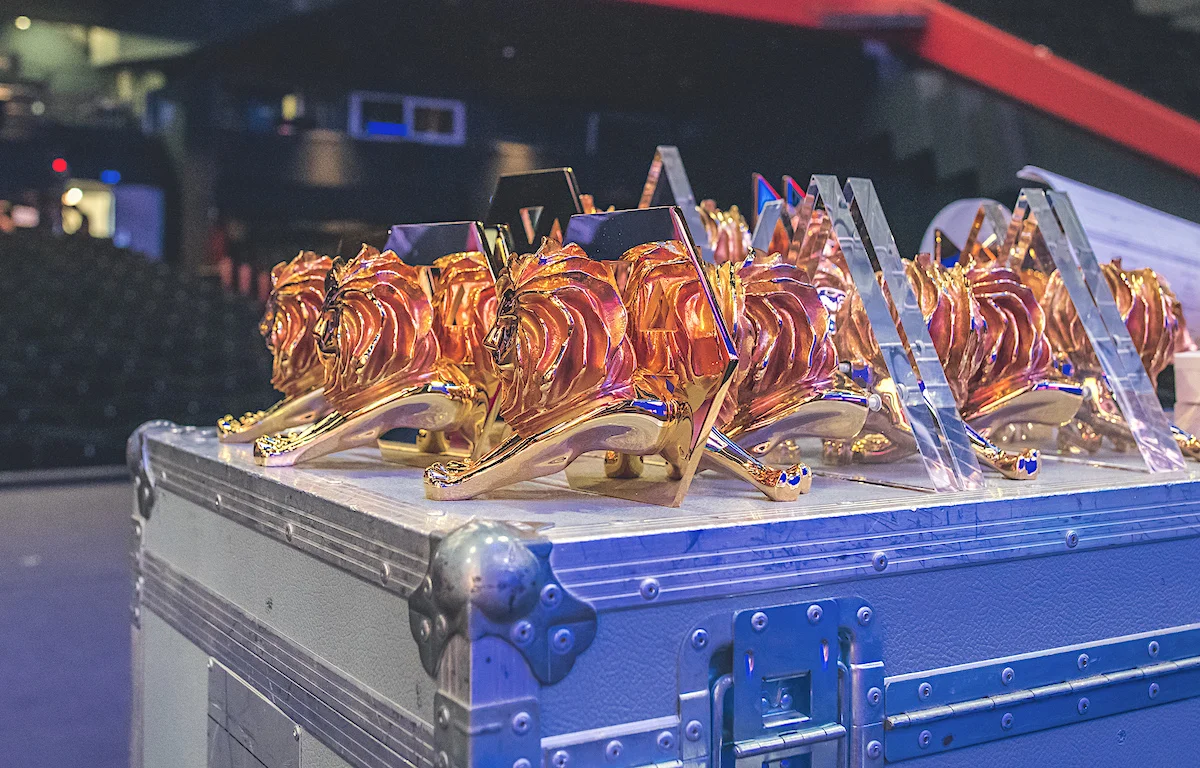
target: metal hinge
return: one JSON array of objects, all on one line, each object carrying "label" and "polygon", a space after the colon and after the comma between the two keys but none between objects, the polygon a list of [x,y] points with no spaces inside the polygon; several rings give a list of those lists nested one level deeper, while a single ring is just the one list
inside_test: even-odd
[{"label": "metal hinge", "polygon": [[886,678],[885,757],[890,763],[1184,699],[1200,695],[1200,624],[930,671]]}]

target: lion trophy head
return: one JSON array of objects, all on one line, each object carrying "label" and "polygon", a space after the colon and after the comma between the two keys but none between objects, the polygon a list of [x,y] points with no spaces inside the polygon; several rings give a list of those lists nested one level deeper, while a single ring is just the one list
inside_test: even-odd
[{"label": "lion trophy head", "polygon": [[1036,296],[1037,287],[1028,283],[1026,276],[1001,262],[982,263],[968,271],[972,292],[977,301],[984,321],[979,336],[982,359],[977,371],[971,378],[966,410],[970,413],[1011,392],[1053,377],[1053,358],[1051,345],[1046,333],[1046,316]]},{"label": "lion trophy head", "polygon": [[[703,280],[684,244],[676,239],[638,245],[621,255],[620,266],[625,272],[623,299],[629,313],[631,337],[637,360],[639,387],[659,400],[686,402],[694,411],[709,399],[730,365],[731,357],[718,328],[718,319],[706,292]],[[715,297],[730,293],[729,289],[714,288]]]},{"label": "lion trophy head", "polygon": [[434,314],[434,331],[444,358],[457,364],[471,383],[488,391],[494,390],[498,374],[493,356],[485,347],[485,338],[495,322],[498,304],[495,280],[483,252],[472,251],[449,254],[438,259],[432,265],[435,274],[432,303]]},{"label": "lion trophy head", "polygon": [[[961,409],[967,401],[971,383],[984,361],[984,351],[980,335],[985,328],[984,316],[966,273],[961,266],[945,267],[928,254],[919,254],[915,259],[905,262],[905,269],[954,398]],[[893,318],[897,314],[893,303]]]},{"label": "lion trophy head", "polygon": [[[1122,319],[1152,381],[1172,362],[1176,349],[1186,349],[1189,343],[1179,301],[1164,280],[1150,269],[1125,270],[1119,258],[1100,267],[1112,293]],[[1066,356],[1082,373],[1095,375],[1100,372],[1100,365],[1059,272],[1055,272],[1049,279],[1043,299],[1043,305],[1047,319],[1047,332],[1055,352]]]},{"label": "lion trophy head", "polygon": [[438,379],[466,385],[465,378],[456,368],[442,364],[438,339],[434,331],[434,312],[422,270],[406,264],[394,253],[365,245],[353,259],[334,262],[327,281],[326,299],[315,332],[323,359],[325,396],[338,411],[346,415],[405,388]]},{"label": "lion trophy head", "polygon": [[332,264],[331,258],[304,250],[289,262],[280,262],[271,272],[271,290],[259,328],[273,357],[271,383],[277,390],[290,397],[298,396],[322,386],[324,371],[313,330],[320,316],[325,296],[325,281]]},{"label": "lion trophy head", "polygon": [[496,321],[486,340],[502,379],[500,409],[506,423],[520,436],[529,437],[569,417],[571,412],[634,397],[633,378],[638,364],[627,334],[628,316],[610,269],[603,263],[592,259],[575,244],[563,245],[547,237],[537,252],[513,257],[497,283],[499,298]]},{"label": "lion trophy head", "polygon": [[760,255],[737,270],[739,302],[738,321],[734,327],[739,358],[733,386],[722,408],[720,423],[729,434],[752,431],[786,416],[815,393],[831,387],[838,363],[828,310],[803,268],[785,261],[778,252],[766,257]]}]

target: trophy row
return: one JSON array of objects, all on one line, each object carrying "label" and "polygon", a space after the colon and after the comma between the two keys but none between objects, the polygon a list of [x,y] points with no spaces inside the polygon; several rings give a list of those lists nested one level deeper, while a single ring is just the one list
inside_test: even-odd
[{"label": "trophy row", "polygon": [[[982,489],[985,468],[1015,481],[1037,477],[1043,451],[1081,456],[1136,450],[1152,472],[1184,469],[1184,457],[1200,459],[1200,441],[1168,423],[1154,396],[1154,381],[1178,350],[1190,346],[1178,300],[1152,270],[1097,264],[1065,195],[1025,189],[1014,209],[984,203],[959,247],[938,231],[933,252],[901,259],[870,181],[814,176],[806,189],[785,176],[782,196],[757,176],[754,230],[738,210],[695,200],[677,149],[659,147],[638,209],[598,211],[567,168],[501,177],[486,221],[393,226],[383,252],[366,245],[348,261],[306,252],[275,267],[261,331],[273,356],[273,384],[285,397],[268,410],[218,422],[222,442],[253,443],[253,458],[263,466],[291,466],[354,447],[377,446],[387,460],[425,465],[424,490],[432,500],[467,499],[566,470],[571,486],[654,503],[679,505],[695,473],[710,470],[742,479],[774,501],[794,500],[813,483],[804,457],[835,465],[913,464],[940,491]],[[396,428],[408,428],[414,440],[390,439]]]}]

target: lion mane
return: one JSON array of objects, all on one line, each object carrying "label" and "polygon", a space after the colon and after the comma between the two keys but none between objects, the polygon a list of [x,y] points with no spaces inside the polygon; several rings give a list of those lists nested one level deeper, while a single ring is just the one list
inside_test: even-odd
[{"label": "lion mane", "polygon": [[501,296],[496,325],[488,339],[502,378],[500,411],[508,425],[519,435],[529,437],[559,422],[566,413],[635,397],[633,382],[637,364],[632,344],[626,334],[628,318],[611,271],[574,244],[564,246],[547,238],[537,252],[513,257],[496,287]]},{"label": "lion mane", "polygon": [[830,386],[839,361],[831,333],[829,313],[804,269],[784,261],[778,253],[770,257],[757,259],[738,270],[742,306],[736,331],[739,360],[734,386],[726,400],[730,407],[722,407],[721,424],[732,432],[752,431],[786,416],[813,394]]},{"label": "lion mane", "polygon": [[449,254],[434,261],[433,268],[436,276],[433,293],[434,327],[442,356],[459,364],[472,384],[485,387],[496,380],[497,373],[495,363],[484,344],[485,338],[495,321],[498,305],[495,281],[483,253],[472,251]]},{"label": "lion mane", "polygon": [[324,372],[313,331],[320,317],[326,293],[325,281],[332,264],[331,258],[304,250],[289,262],[279,262],[271,272],[271,290],[259,328],[272,355],[272,385],[285,396],[292,397],[304,394],[322,385]]},{"label": "lion mane", "polygon": [[324,365],[325,396],[338,411],[347,414],[404,388],[440,379],[467,384],[461,373],[441,360],[439,343],[434,331],[434,311],[420,270],[404,263],[393,251],[381,252],[365,244],[358,255],[348,261],[335,262],[330,272],[322,318],[317,328]]},{"label": "lion mane", "polygon": [[972,413],[997,397],[1051,375],[1053,363],[1052,347],[1046,333],[1046,316],[1037,299],[1036,288],[1030,285],[1023,274],[998,262],[970,269],[968,276],[984,321],[979,338],[983,358],[971,382],[967,410]]},{"label": "lion mane", "polygon": [[[1119,258],[1100,266],[1115,299],[1118,310],[1152,382],[1173,359],[1176,350],[1187,348],[1188,342],[1180,304],[1166,282],[1150,269],[1125,270]],[[1078,368],[1091,372],[1099,372],[1100,365],[1059,273],[1055,272],[1049,279],[1043,299],[1043,305],[1047,318],[1047,332],[1056,352],[1066,354]]]},{"label": "lion mane", "polygon": [[[682,242],[672,240],[638,245],[621,256],[621,267],[627,271],[623,296],[630,320],[629,336],[632,340],[638,365],[638,386],[662,401],[674,400],[686,402],[694,408],[699,406],[709,394],[713,378],[722,375],[731,360],[728,351],[718,333],[713,306],[704,290],[701,276]],[[727,293],[717,288],[716,294]]]},{"label": "lion mane", "polygon": [[[971,383],[984,361],[984,346],[980,340],[985,327],[984,316],[967,274],[961,266],[944,267],[929,254],[919,254],[914,260],[905,262],[906,272],[932,341],[942,363],[946,378],[955,399],[960,408],[966,404],[971,390]],[[893,303],[892,310],[895,318],[896,311]]]}]

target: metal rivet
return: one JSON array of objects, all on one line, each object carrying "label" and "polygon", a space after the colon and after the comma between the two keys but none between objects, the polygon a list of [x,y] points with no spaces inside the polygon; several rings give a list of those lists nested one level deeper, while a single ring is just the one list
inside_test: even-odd
[{"label": "metal rivet", "polygon": [[426,618],[422,618],[419,625],[418,632],[419,640],[423,642],[427,640],[431,632],[431,622]]},{"label": "metal rivet", "polygon": [[210,670],[214,667],[215,663],[215,659],[214,659],[210,657],[207,661],[207,666]]},{"label": "metal rivet", "polygon": [[1078,700],[1077,706],[1077,710],[1080,715],[1085,714],[1088,710],[1090,706],[1090,702],[1087,697],[1083,697]]},{"label": "metal rivet", "polygon": [[697,720],[691,720],[685,727],[685,737],[690,741],[697,741],[701,738],[703,731],[701,723]]},{"label": "metal rivet", "polygon": [[379,579],[382,584],[386,585],[390,578],[392,572],[388,563],[382,563],[379,572]]},{"label": "metal rivet", "polygon": [[284,528],[284,532],[286,540],[290,542],[294,539],[294,527],[292,523],[287,523]]},{"label": "metal rivet", "polygon": [[647,600],[653,600],[660,594],[660,586],[658,581],[653,578],[646,578],[639,584],[639,592],[642,597]]},{"label": "metal rivet", "polygon": [[806,614],[809,622],[814,625],[819,623],[823,615],[823,609],[818,605],[814,604],[809,606]]},{"label": "metal rivet", "polygon": [[438,725],[443,728],[447,728],[449,724],[450,714],[448,709],[445,705],[438,708],[436,715],[436,720]]},{"label": "metal rivet", "polygon": [[524,711],[520,711],[514,715],[511,720],[511,725],[513,732],[519,735],[523,735],[529,731],[532,723],[532,719],[530,714]]},{"label": "metal rivet", "polygon": [[670,731],[661,731],[657,738],[657,744],[660,750],[669,751],[675,747],[675,735]]},{"label": "metal rivet", "polygon": [[865,626],[869,624],[873,617],[873,612],[869,606],[862,606],[857,613],[857,620],[860,625]]},{"label": "metal rivet", "polygon": [[876,552],[872,558],[872,565],[876,571],[884,571],[888,566],[888,556],[883,552]]},{"label": "metal rivet", "polygon": [[694,649],[701,650],[707,646],[708,642],[708,635],[707,631],[701,628],[694,631],[691,636],[691,644]]},{"label": "metal rivet", "polygon": [[1014,720],[1012,713],[1005,713],[1001,719],[1001,725],[1004,730],[1009,730],[1012,728]]},{"label": "metal rivet", "polygon": [[532,768],[532,765],[531,761],[525,758],[520,758],[513,763],[512,768]]},{"label": "metal rivet", "polygon": [[573,634],[570,629],[565,628],[561,628],[554,633],[552,641],[553,649],[559,653],[567,653],[573,647],[574,641]]},{"label": "metal rivet", "polygon": [[134,533],[135,536],[140,538],[143,533],[143,526],[141,522],[135,521],[133,525]]},{"label": "metal rivet", "polygon": [[448,754],[444,751],[441,751],[437,753],[436,762],[438,768],[449,768],[450,762]]},{"label": "metal rivet", "polygon": [[605,757],[609,762],[613,762],[620,758],[623,752],[623,745],[621,741],[614,739],[607,743],[605,750]]},{"label": "metal rivet", "polygon": [[754,613],[751,617],[750,622],[753,629],[758,632],[764,631],[768,624],[768,618],[766,614],[760,611]]},{"label": "metal rivet", "polygon": [[532,640],[534,632],[532,624],[527,620],[520,620],[513,625],[510,631],[510,639],[516,644],[520,646],[524,646]]},{"label": "metal rivet", "polygon": [[1080,654],[1077,660],[1077,665],[1078,669],[1082,671],[1087,669],[1090,661],[1088,654],[1084,653]]},{"label": "metal rivet", "polygon": [[929,699],[933,691],[931,684],[927,682],[922,682],[918,688],[918,695],[920,699],[925,700]]},{"label": "metal rivet", "polygon": [[760,704],[761,710],[765,713],[771,709],[771,705],[766,697],[760,697]]},{"label": "metal rivet", "polygon": [[780,707],[784,709],[791,709],[793,704],[793,699],[790,693],[784,690],[780,697]]},{"label": "metal rivet", "polygon": [[1076,547],[1079,542],[1079,534],[1074,530],[1068,530],[1065,537],[1066,547],[1071,548]]},{"label": "metal rivet", "polygon": [[1005,667],[1001,673],[1001,681],[1006,686],[1012,683],[1015,678],[1015,671],[1010,667]]},{"label": "metal rivet", "polygon": [[[223,500],[221,494],[215,494],[215,506],[219,508],[222,506]],[[163,478],[164,480],[166,476],[164,472]]]},{"label": "metal rivet", "polygon": [[1158,683],[1154,682],[1149,685],[1148,690],[1148,694],[1151,699],[1156,698],[1160,691],[1160,687]]},{"label": "metal rivet", "polygon": [[548,584],[543,587],[540,595],[541,601],[545,606],[551,608],[555,607],[561,602],[562,596],[562,590],[557,584]]},{"label": "metal rivet", "polygon": [[1156,641],[1151,641],[1148,645],[1147,651],[1151,657],[1157,657],[1159,653],[1160,647],[1159,643]]},{"label": "metal rivet", "polygon": [[876,740],[871,740],[867,746],[867,754],[870,759],[878,759],[882,754],[882,743]]},{"label": "metal rivet", "polygon": [[878,706],[882,700],[882,691],[877,687],[872,687],[867,693],[867,701],[872,706]]},{"label": "metal rivet", "polygon": [[923,749],[928,747],[932,740],[932,736],[931,732],[927,730],[920,731],[918,738],[918,746]]},{"label": "metal rivet", "polygon": [[445,615],[440,614],[436,617],[434,626],[436,634],[445,636],[448,632],[448,622]]},{"label": "metal rivet", "polygon": [[569,761],[569,755],[567,751],[563,750],[558,750],[552,756],[551,761],[555,768],[565,768]]}]

